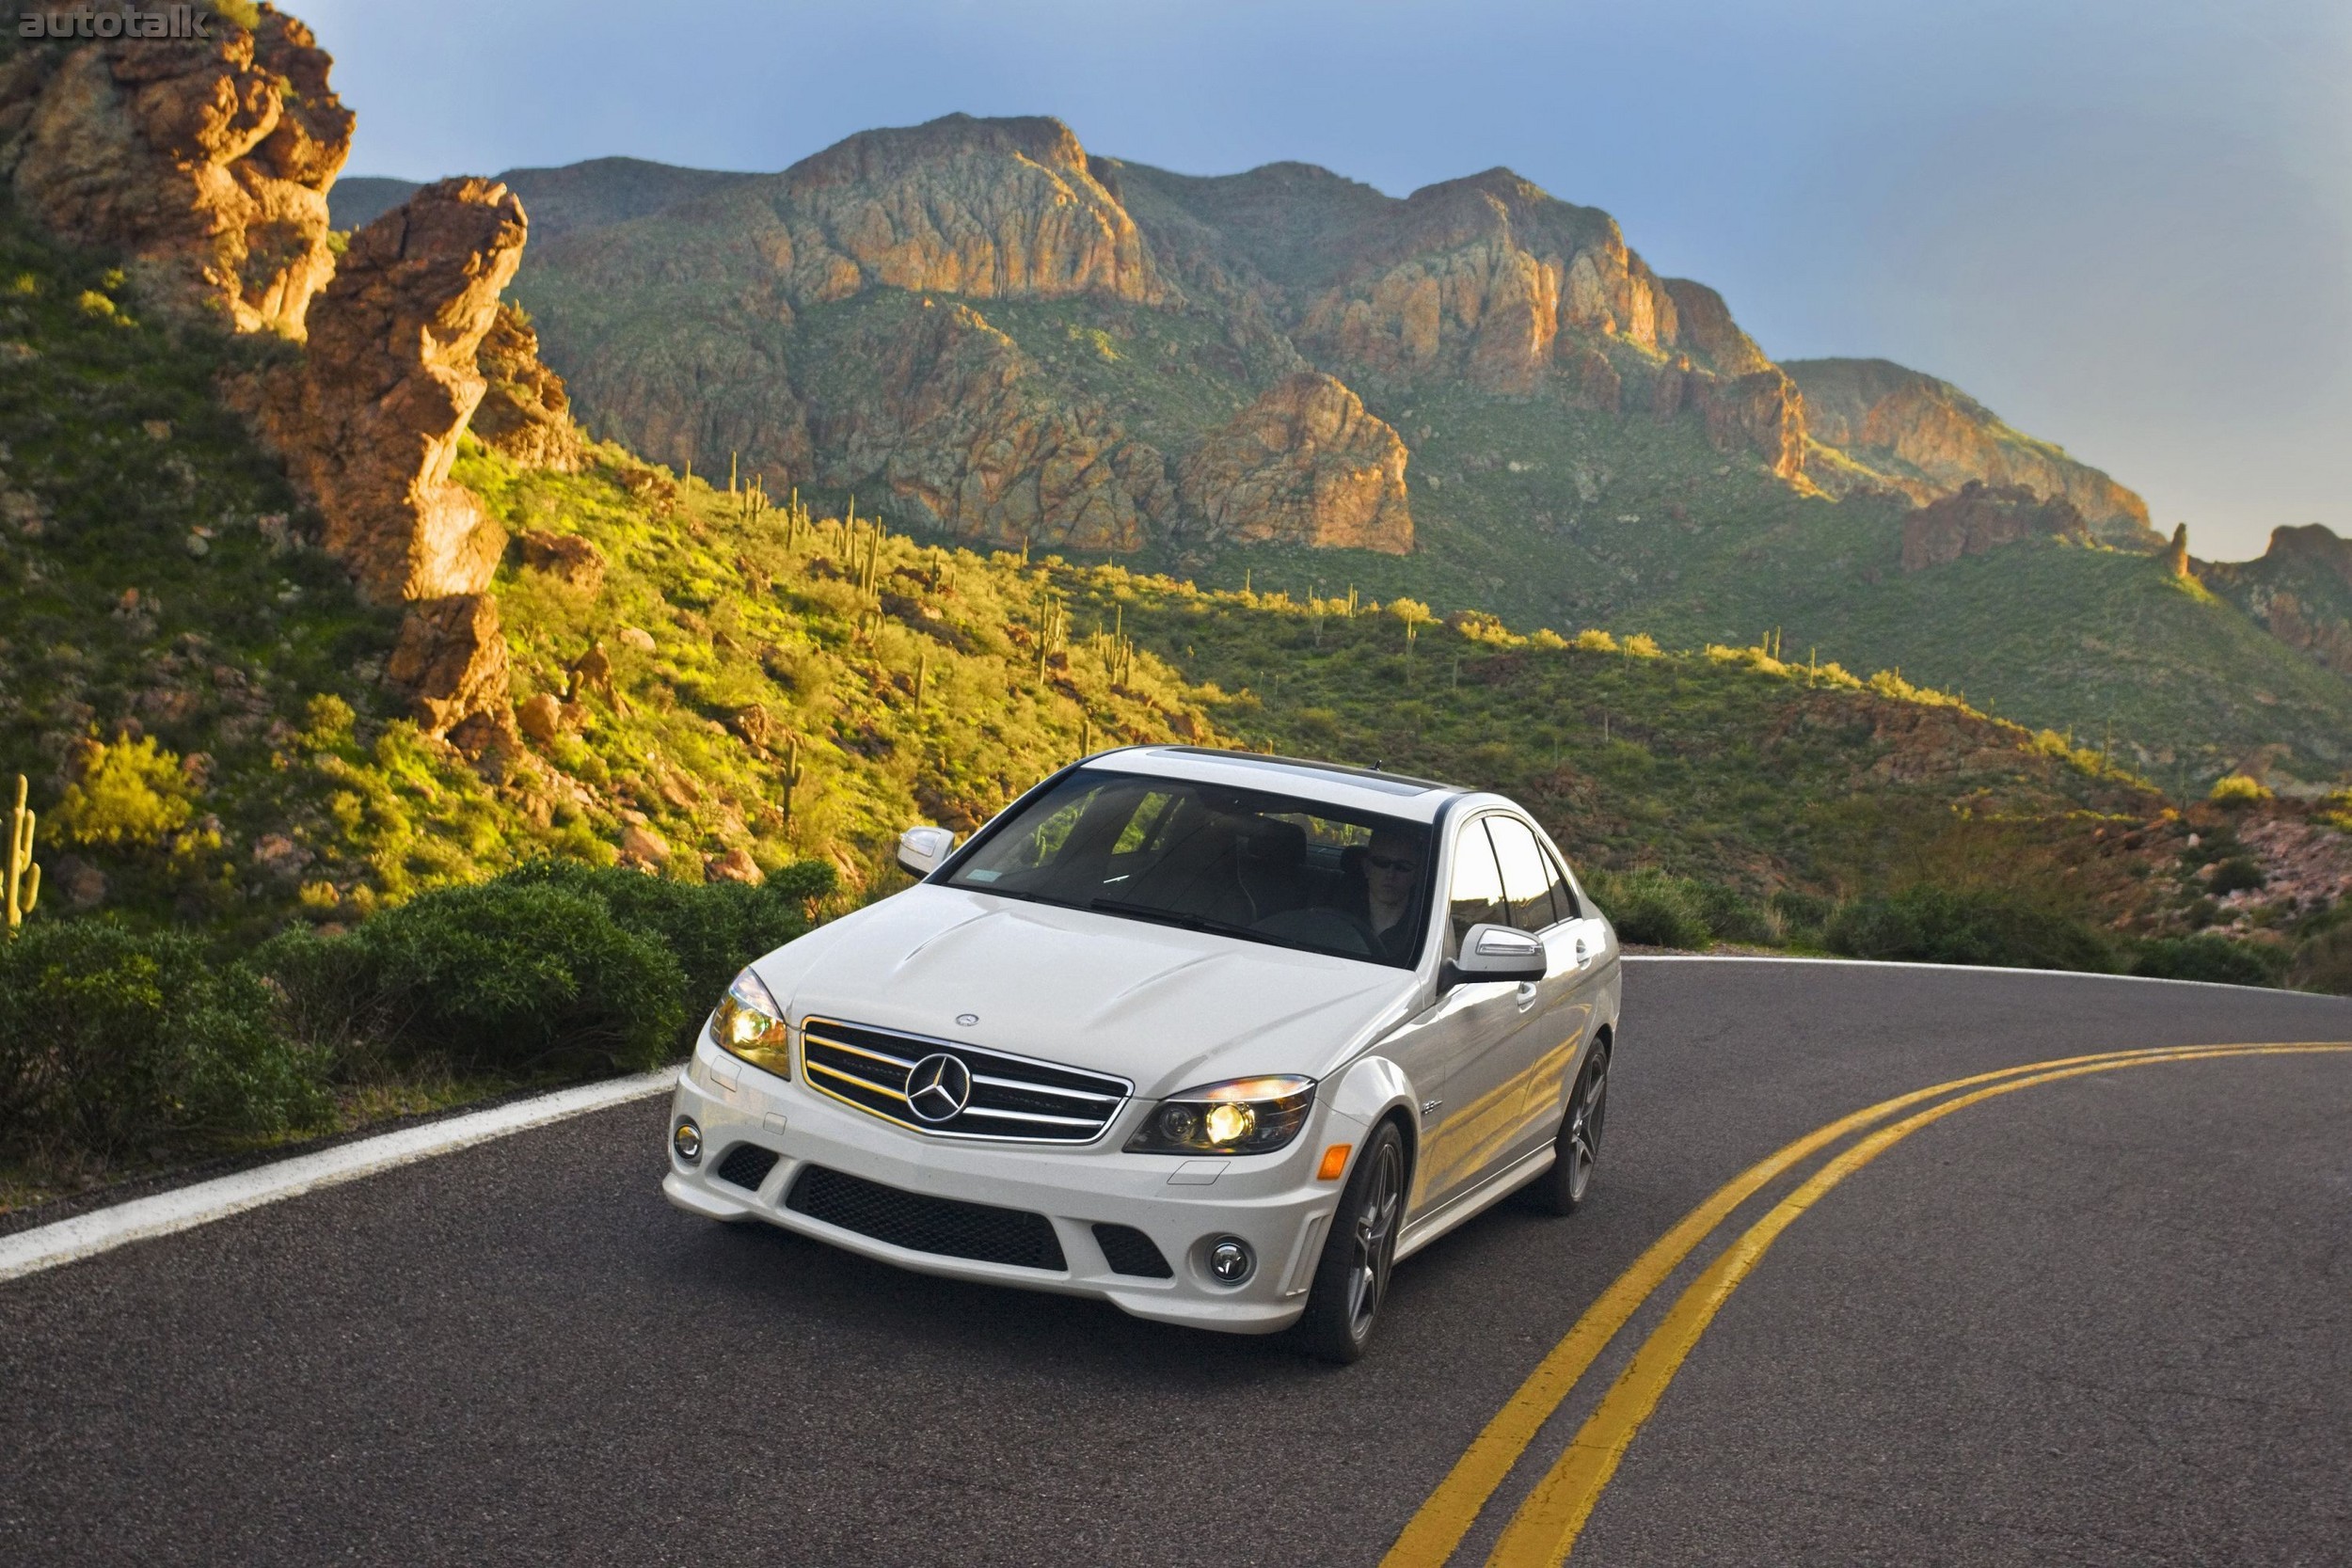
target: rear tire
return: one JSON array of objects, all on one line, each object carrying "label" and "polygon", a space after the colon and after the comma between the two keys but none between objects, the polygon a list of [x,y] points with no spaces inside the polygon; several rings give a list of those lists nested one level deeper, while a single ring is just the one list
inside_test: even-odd
[{"label": "rear tire", "polygon": [[1369,1346],[1387,1292],[1404,1206],[1406,1164],[1402,1139],[1393,1123],[1383,1122],[1360,1153],[1333,1216],[1315,1273],[1306,1311],[1294,1331],[1298,1347],[1319,1359],[1343,1366],[1357,1361]]},{"label": "rear tire", "polygon": [[1533,1195],[1543,1208],[1558,1215],[1573,1214],[1588,1200],[1606,1120],[1609,1056],[1608,1041],[1597,1039],[1572,1090],[1555,1147],[1555,1163],[1533,1186]]}]

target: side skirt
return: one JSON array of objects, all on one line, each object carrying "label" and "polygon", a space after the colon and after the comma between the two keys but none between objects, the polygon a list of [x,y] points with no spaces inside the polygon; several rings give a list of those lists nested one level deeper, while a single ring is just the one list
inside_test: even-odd
[{"label": "side skirt", "polygon": [[1556,1144],[1548,1142],[1440,1209],[1410,1223],[1399,1239],[1394,1258],[1400,1261],[1496,1204],[1549,1169],[1558,1157]]}]

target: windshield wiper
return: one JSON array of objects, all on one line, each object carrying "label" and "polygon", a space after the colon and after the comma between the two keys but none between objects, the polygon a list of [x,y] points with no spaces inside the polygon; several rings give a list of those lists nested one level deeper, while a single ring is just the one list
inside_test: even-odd
[{"label": "windshield wiper", "polygon": [[1215,920],[1206,916],[1188,914],[1143,904],[1109,898],[1095,898],[1087,907],[1089,911],[1113,913],[1207,933],[1233,935],[1258,941],[1266,940],[1263,934],[1245,926]]}]

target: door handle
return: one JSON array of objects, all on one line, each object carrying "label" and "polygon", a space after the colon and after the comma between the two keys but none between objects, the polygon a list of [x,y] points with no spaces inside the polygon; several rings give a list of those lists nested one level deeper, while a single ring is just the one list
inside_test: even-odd
[{"label": "door handle", "polygon": [[1574,952],[1576,965],[1580,970],[1590,962],[1590,954],[1584,938],[1580,937],[1575,941]]},{"label": "door handle", "polygon": [[1523,982],[1517,987],[1516,999],[1518,1010],[1523,1012],[1534,1006],[1538,999],[1539,990],[1535,984]]}]

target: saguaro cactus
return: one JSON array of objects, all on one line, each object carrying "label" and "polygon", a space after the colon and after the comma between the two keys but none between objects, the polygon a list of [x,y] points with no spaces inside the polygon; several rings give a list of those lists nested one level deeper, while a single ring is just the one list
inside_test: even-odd
[{"label": "saguaro cactus", "polygon": [[37,903],[40,878],[40,866],[32,861],[37,816],[26,805],[28,785],[24,775],[17,777],[14,805],[10,813],[5,863],[6,929],[11,939]]},{"label": "saguaro cactus", "polygon": [[794,798],[803,776],[800,758],[801,741],[796,737],[788,741],[786,750],[786,764],[781,775],[783,795],[780,808],[784,832],[788,838],[791,832]]}]

